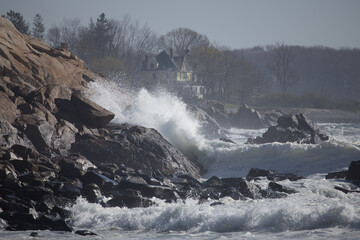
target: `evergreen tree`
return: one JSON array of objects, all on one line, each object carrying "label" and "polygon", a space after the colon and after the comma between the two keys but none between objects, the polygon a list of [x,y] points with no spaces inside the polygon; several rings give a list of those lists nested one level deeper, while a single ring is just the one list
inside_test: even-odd
[{"label": "evergreen tree", "polygon": [[12,10],[10,10],[10,11],[6,13],[6,16],[4,15],[1,17],[5,17],[9,19],[11,21],[18,31],[24,34],[30,35],[31,32],[29,30],[29,23],[26,23],[26,22],[23,17],[19,12],[16,12]]},{"label": "evergreen tree", "polygon": [[41,18],[40,14],[36,14],[34,18],[33,23],[34,27],[32,29],[32,35],[35,37],[43,39],[45,30],[45,25],[44,27],[42,16]]}]

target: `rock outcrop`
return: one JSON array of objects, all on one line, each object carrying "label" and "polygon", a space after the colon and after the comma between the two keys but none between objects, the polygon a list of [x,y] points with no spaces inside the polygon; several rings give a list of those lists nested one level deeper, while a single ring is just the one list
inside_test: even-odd
[{"label": "rock outcrop", "polygon": [[269,127],[267,131],[263,133],[262,137],[250,138],[248,139],[248,143],[255,144],[259,144],[275,142],[285,143],[288,142],[293,142],[309,144],[313,144],[328,140],[328,136],[325,134],[320,132],[319,128],[315,125],[302,114],[283,115],[279,117],[277,121],[277,125]]},{"label": "rock outcrop", "polygon": [[199,172],[199,168],[193,163],[188,160],[181,152],[176,149],[154,129],[151,129],[139,126],[131,126],[127,124],[117,125],[119,124],[111,124],[106,127],[102,133],[94,134],[93,135],[85,134],[77,141],[72,146],[71,151],[80,153],[96,164],[103,163],[114,163],[118,164],[122,163],[130,167],[139,169],[146,169],[150,172],[157,170],[168,176],[173,175],[179,175],[187,174],[195,178],[200,177]]}]

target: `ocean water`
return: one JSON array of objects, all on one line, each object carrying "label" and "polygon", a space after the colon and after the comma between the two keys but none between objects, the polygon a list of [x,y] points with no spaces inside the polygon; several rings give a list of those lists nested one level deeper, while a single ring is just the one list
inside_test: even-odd
[{"label": "ocean water", "polygon": [[[127,122],[157,129],[162,135],[183,152],[197,157],[199,162],[209,171],[202,177],[207,178],[215,175],[221,177],[245,177],[251,167],[302,174],[308,178],[293,182],[286,180],[279,183],[285,186],[296,189],[298,193],[292,194],[285,198],[238,201],[227,198],[222,199],[223,205],[210,206],[212,201],[203,204],[191,199],[170,204],[158,199],[153,199],[157,204],[153,207],[132,209],[122,208],[104,208],[97,204],[88,203],[83,199],[78,199],[75,205],[69,209],[72,213],[71,224],[76,229],[88,229],[95,232],[99,235],[85,238],[89,239],[265,239],[359,239],[360,227],[360,193],[345,194],[333,188],[337,186],[353,190],[360,190],[357,186],[341,180],[325,180],[326,173],[347,168],[352,160],[360,160],[360,124],[325,123],[319,124],[320,128],[330,136],[330,140],[317,145],[311,145],[287,143],[283,144],[277,143],[254,145],[244,144],[248,137],[254,137],[262,134],[266,129],[255,130],[231,129],[225,135],[237,144],[226,143],[215,139],[207,139],[199,134],[200,123],[186,109],[186,105],[178,98],[161,90],[151,93],[143,89],[136,92],[128,91],[108,83],[92,83],[89,93],[91,99],[116,114],[114,122],[119,123]],[[85,239],[83,237],[68,233],[41,231],[38,233],[46,239]],[[0,238],[9,239],[27,239],[30,232],[0,232]],[[268,181],[264,179],[256,183],[263,187],[267,187]]]}]

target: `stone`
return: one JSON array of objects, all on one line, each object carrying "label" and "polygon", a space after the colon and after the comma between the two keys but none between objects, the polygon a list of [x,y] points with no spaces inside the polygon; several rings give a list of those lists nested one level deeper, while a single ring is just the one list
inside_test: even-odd
[{"label": "stone", "polygon": [[341,171],[339,172],[335,172],[329,173],[324,177],[327,179],[345,179],[347,177],[348,173],[348,171]]},{"label": "stone", "polygon": [[250,138],[248,139],[247,143],[254,144],[259,144],[275,142],[285,143],[288,142],[294,142],[306,144],[315,144],[324,141],[328,140],[330,138],[325,134],[320,132],[316,125],[315,125],[302,114],[298,114],[294,115],[293,114],[289,115],[284,115],[280,116],[277,122],[277,126],[270,126],[265,133],[263,133],[262,137]]},{"label": "stone", "polygon": [[270,189],[274,191],[287,193],[288,194],[292,194],[297,192],[296,190],[285,187],[277,183],[273,182],[269,182],[268,187]]},{"label": "stone", "polygon": [[87,230],[78,230],[74,232],[76,233],[75,234],[83,236],[93,236],[97,235],[97,234],[91,231]]},{"label": "stone", "polygon": [[108,201],[107,204],[112,207],[119,207],[124,208],[122,207],[133,208],[142,207],[142,208],[151,206],[153,203],[151,200],[147,199],[144,198],[140,196],[135,196],[126,195],[122,196],[119,196]]},{"label": "stone", "polygon": [[59,110],[59,116],[71,122],[75,123],[84,124],[90,128],[100,128],[104,127],[113,119],[115,115],[109,111],[103,108],[97,104],[86,98],[77,93],[73,93],[71,96],[71,100],[61,99],[56,99],[55,103]]},{"label": "stone", "polygon": [[268,127],[270,124],[259,112],[255,110],[250,108],[245,104],[241,106],[238,109],[237,113],[234,115],[232,120],[234,124],[234,127],[246,129],[259,129]]},{"label": "stone", "polygon": [[348,169],[348,173],[346,177],[347,180],[360,180],[360,160],[358,161],[352,161],[350,164],[350,165]]},{"label": "stone", "polygon": [[109,132],[110,134],[108,139],[103,138],[81,139],[73,144],[71,151],[78,153],[84,156],[95,164],[107,163],[124,164],[129,167],[140,169],[146,169],[150,171],[158,170],[163,174],[168,175],[179,175],[186,174],[196,178],[200,177],[200,169],[179,151],[175,148],[155,130],[139,126],[129,126],[124,124],[122,125],[111,125]]},{"label": "stone", "polygon": [[100,197],[102,196],[101,191],[98,185],[94,183],[91,183],[86,185],[83,190],[83,194],[86,198],[88,202],[93,203],[97,202],[96,200]]}]

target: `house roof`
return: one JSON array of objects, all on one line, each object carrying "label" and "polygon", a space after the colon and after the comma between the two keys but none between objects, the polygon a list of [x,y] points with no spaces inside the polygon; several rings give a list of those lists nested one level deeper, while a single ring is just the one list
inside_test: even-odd
[{"label": "house roof", "polygon": [[158,61],[159,65],[159,67],[158,68],[162,70],[173,69],[177,68],[177,64],[175,62],[169,55],[166,51],[162,51],[161,53],[156,56],[156,60]]}]

